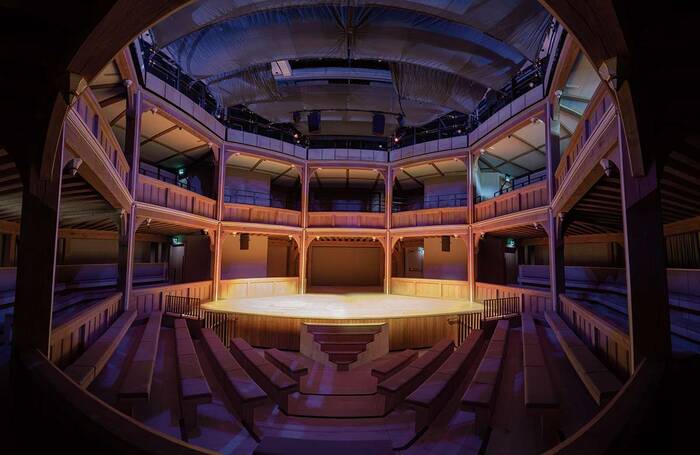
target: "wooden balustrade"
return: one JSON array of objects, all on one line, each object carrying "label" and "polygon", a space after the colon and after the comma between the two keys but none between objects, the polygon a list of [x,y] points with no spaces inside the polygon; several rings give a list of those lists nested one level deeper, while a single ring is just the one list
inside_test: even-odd
[{"label": "wooden balustrade", "polygon": [[589,102],[584,112],[583,117],[570,139],[567,149],[563,151],[559,164],[555,172],[555,180],[557,188],[561,187],[562,182],[583,150],[587,142],[609,109],[614,109],[615,103],[604,83],[600,83],[593,96]]},{"label": "wooden balustrade", "polygon": [[169,208],[210,218],[216,218],[216,201],[188,190],[179,187],[150,177],[145,175],[139,175],[136,193],[137,200],[143,202]]},{"label": "wooden balustrade", "polygon": [[474,206],[474,217],[475,222],[481,221],[508,214],[534,208],[545,206],[548,204],[547,184],[545,180],[509,192],[479,203]]},{"label": "wooden balustrade", "polygon": [[550,291],[545,290],[541,290],[504,285],[476,282],[475,285],[475,292],[474,301],[479,302],[486,300],[513,297],[520,297],[521,305],[521,312],[543,314],[545,310],[552,310]]},{"label": "wooden balustrade", "polygon": [[222,280],[220,283],[219,299],[235,298],[258,297],[265,297],[296,294],[299,288],[299,277],[270,277],[268,278],[246,278]]},{"label": "wooden balustrade", "polygon": [[74,314],[70,318],[62,320],[59,324],[52,328],[50,342],[49,359],[59,367],[63,367],[71,363],[76,358],[95,340],[104,333],[121,312],[122,308],[122,293],[116,293]]},{"label": "wooden balustrade", "polygon": [[228,221],[278,225],[297,227],[301,225],[301,212],[299,211],[269,207],[240,204],[230,203],[224,204],[223,220]]},{"label": "wooden balustrade", "polygon": [[126,186],[128,186],[129,172],[130,166],[112,129],[109,123],[101,114],[101,109],[97,100],[90,89],[86,89],[72,109],[75,111],[86,127],[98,141],[106,158],[115,169]]},{"label": "wooden balustrade", "polygon": [[434,208],[408,211],[392,213],[392,228],[427,226],[468,224],[468,207],[445,207],[443,208]]},{"label": "wooden balustrade", "polygon": [[391,293],[397,295],[460,300],[464,300],[468,299],[469,291],[468,282],[459,280],[426,279],[412,278],[391,278]]},{"label": "wooden balustrade", "polygon": [[331,228],[335,227],[346,228],[385,228],[385,213],[365,212],[308,212],[308,227],[324,227]]},{"label": "wooden balustrade", "polygon": [[196,282],[142,287],[133,289],[130,295],[130,309],[136,309],[139,314],[146,314],[155,311],[161,311],[165,309],[165,304],[166,296],[171,295],[186,297],[199,298],[203,303],[212,300],[213,280]]},{"label": "wooden balustrade", "polygon": [[610,368],[619,374],[626,376],[630,375],[631,369],[630,359],[631,349],[629,335],[626,329],[596,313],[586,306],[562,294],[560,298],[560,314],[570,327]]}]

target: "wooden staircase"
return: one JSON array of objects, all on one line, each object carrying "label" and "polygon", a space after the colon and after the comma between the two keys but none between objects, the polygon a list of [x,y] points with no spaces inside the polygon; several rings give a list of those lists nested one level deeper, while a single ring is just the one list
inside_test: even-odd
[{"label": "wooden staircase", "polygon": [[[317,360],[335,365],[338,371],[348,371],[351,365],[355,364],[360,360],[366,360],[374,355],[369,356],[368,348],[378,344],[387,344],[386,348],[388,352],[388,343],[377,343],[377,335],[382,334],[386,324],[381,323],[357,324],[305,323],[307,338],[312,344],[306,343],[306,351],[317,351],[314,353],[306,352],[305,354]],[[369,350],[376,351],[376,348]]]}]

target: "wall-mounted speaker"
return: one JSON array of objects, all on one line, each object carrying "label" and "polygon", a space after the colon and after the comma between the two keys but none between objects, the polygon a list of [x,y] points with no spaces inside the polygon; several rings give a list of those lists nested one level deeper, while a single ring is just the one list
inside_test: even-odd
[{"label": "wall-mounted speaker", "polygon": [[249,250],[249,248],[250,234],[244,233],[240,235],[240,250]]},{"label": "wall-mounted speaker", "polygon": [[301,120],[301,113],[298,111],[294,111],[292,115],[293,115],[293,122],[295,123],[299,123]]},{"label": "wall-mounted speaker", "polygon": [[449,236],[443,236],[441,237],[442,243],[442,252],[450,252],[451,244],[451,237]]},{"label": "wall-mounted speaker", "polygon": [[372,134],[381,136],[384,135],[385,125],[385,117],[383,114],[373,113],[372,128]]},{"label": "wall-mounted speaker", "polygon": [[321,119],[321,115],[319,111],[311,111],[307,116],[308,129],[310,133],[319,132],[320,128]]}]

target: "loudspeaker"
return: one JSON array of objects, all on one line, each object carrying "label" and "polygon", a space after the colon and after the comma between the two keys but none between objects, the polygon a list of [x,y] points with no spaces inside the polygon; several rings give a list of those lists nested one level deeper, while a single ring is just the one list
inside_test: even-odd
[{"label": "loudspeaker", "polygon": [[450,236],[443,236],[441,237],[442,243],[442,252],[450,252],[451,244],[451,240]]},{"label": "loudspeaker", "polygon": [[308,129],[310,133],[314,133],[319,131],[320,129],[321,116],[319,111],[311,111],[307,116]]},{"label": "loudspeaker", "polygon": [[372,128],[372,134],[381,136],[384,135],[385,125],[385,117],[383,114],[373,113]]},{"label": "loudspeaker", "polygon": [[249,250],[249,241],[250,235],[246,233],[242,233],[244,234],[240,234],[240,250]]},{"label": "loudspeaker", "polygon": [[293,114],[293,122],[295,123],[299,123],[301,119],[301,113],[298,111],[294,111]]}]

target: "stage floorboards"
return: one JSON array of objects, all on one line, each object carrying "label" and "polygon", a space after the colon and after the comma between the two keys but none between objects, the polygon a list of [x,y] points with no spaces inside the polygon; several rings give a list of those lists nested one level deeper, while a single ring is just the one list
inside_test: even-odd
[{"label": "stage floorboards", "polygon": [[344,319],[362,319],[409,318],[456,314],[483,310],[483,304],[458,300],[448,300],[432,298],[405,296],[380,293],[356,292],[354,293],[314,293],[252,298],[231,298],[201,305],[206,309],[245,314],[297,318]]}]

